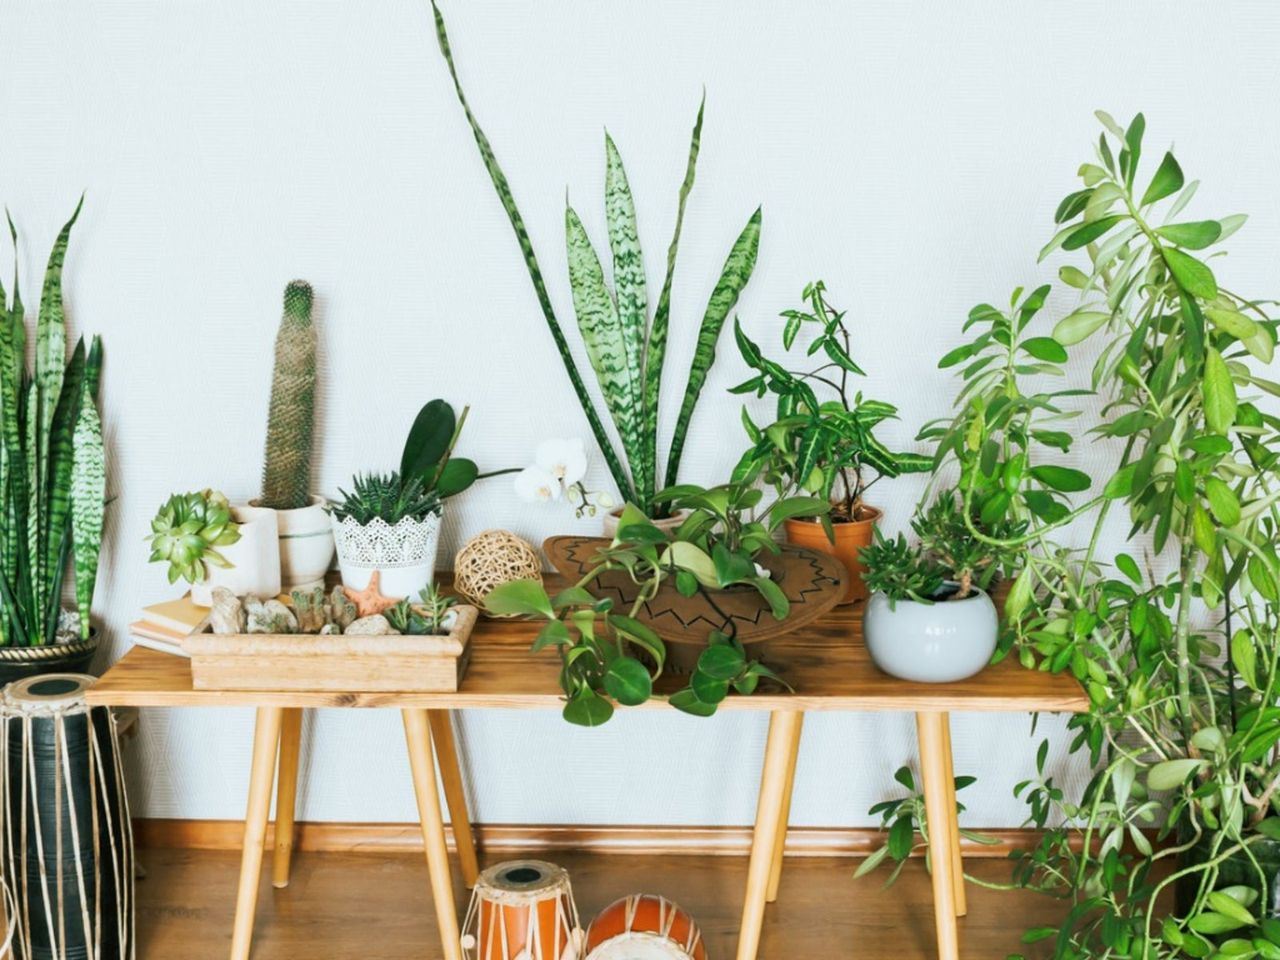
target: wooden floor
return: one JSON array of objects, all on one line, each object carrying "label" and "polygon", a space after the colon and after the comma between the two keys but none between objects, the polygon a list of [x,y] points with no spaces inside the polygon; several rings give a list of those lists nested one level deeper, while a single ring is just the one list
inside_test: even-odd
[{"label": "wooden floor", "polygon": [[[274,891],[264,870],[253,960],[435,960],[441,956],[431,909],[425,864],[418,854],[303,853],[296,855],[291,887]],[[935,956],[929,882],[922,860],[912,860],[895,886],[885,891],[882,875],[852,880],[855,859],[788,859],[778,903],[768,909],[760,960],[910,960]],[[239,857],[233,852],[152,848],[138,852],[148,875],[138,883],[139,960],[227,960]],[[747,864],[745,857],[661,857],[560,854],[553,859],[570,869],[583,922],[617,896],[640,891],[658,892],[681,904],[698,918],[708,942],[710,960],[732,959]],[[1054,922],[1063,912],[1059,904],[1034,894],[992,891],[969,884],[969,916],[961,921],[961,957],[987,960],[1020,951],[1019,936],[1027,927]],[[1007,860],[974,860],[966,865],[970,874],[995,883],[1008,880]],[[466,892],[458,888],[459,905],[467,903]]]}]

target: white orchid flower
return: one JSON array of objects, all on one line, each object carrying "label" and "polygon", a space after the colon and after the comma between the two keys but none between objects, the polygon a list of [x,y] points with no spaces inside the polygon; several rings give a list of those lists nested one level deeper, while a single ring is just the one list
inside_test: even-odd
[{"label": "white orchid flower", "polygon": [[567,488],[581,481],[586,474],[588,463],[586,448],[581,438],[551,439],[538,444],[535,454],[535,465],[555,478]]},{"label": "white orchid flower", "polygon": [[514,488],[517,495],[526,502],[546,502],[560,499],[563,489],[560,480],[550,472],[537,465],[533,465],[522,470],[514,478]]}]

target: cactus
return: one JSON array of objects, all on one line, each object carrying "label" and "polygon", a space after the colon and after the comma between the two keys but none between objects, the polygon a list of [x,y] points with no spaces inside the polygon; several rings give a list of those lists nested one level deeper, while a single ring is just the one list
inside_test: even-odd
[{"label": "cactus", "polygon": [[316,370],[316,333],[311,321],[312,287],[304,281],[296,280],[289,283],[284,293],[284,310],[276,340],[273,377],[264,463],[262,505],[277,510],[302,508],[310,502],[311,461]]}]

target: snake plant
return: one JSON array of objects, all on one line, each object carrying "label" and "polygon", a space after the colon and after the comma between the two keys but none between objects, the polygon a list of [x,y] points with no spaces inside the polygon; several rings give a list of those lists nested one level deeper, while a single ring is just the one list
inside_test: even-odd
[{"label": "snake plant", "polygon": [[664,516],[670,506],[655,498],[657,490],[675,485],[692,416],[715,355],[716,345],[727,317],[750,278],[757,260],[762,210],[756,209],[733,245],[705,309],[666,464],[665,481],[659,486],[657,455],[657,413],[670,319],[673,278],[687,198],[694,182],[703,121],[703,105],[699,109],[692,135],[685,176],[679,191],[674,234],[667,253],[665,277],[650,323],[642,252],[638,238],[635,207],[620,153],[606,133],[605,209],[612,260],[613,290],[609,286],[600,260],[574,208],[566,206],[566,233],[570,283],[579,329],[606,406],[622,443],[623,457],[619,455],[579,371],[553,307],[537,257],[508,182],[464,94],[456,70],[442,14],[433,0],[437,37],[457,94],[488,172],[518,240],[539,304],[580,404],[621,495],[653,517]]},{"label": "snake plant", "polygon": [[[28,371],[26,360],[27,328],[16,268],[11,297],[0,283],[0,646],[39,646],[57,642],[64,576],[71,564],[81,637],[87,639],[103,528],[105,493],[105,457],[97,400],[102,357],[100,340],[95,337],[87,350],[82,337],[68,358],[61,280],[70,234],[81,209],[80,205],[58,235],[49,258],[35,328],[34,371]],[[9,227],[16,254],[18,235],[10,218]]]}]

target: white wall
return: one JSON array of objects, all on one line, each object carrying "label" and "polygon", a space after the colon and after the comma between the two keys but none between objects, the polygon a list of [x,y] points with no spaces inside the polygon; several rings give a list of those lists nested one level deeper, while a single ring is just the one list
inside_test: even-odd
[{"label": "white wall", "polygon": [[[239,499],[256,494],[273,337],[284,282],[301,275],[317,286],[323,355],[319,489],[331,493],[357,469],[392,466],[417,406],[437,394],[474,407],[462,448],[488,468],[524,463],[541,437],[588,434],[535,303],[517,248],[452,93],[423,0],[370,3],[153,0],[0,1],[0,192],[25,236],[20,259],[32,291],[52,238],[83,188],[89,193],[68,261],[67,302],[76,327],[105,335],[105,406],[114,493],[98,606],[116,657],[130,645],[124,628],[139,605],[167,595],[162,569],[145,565],[144,531],[155,506],[171,491],[213,484]],[[1207,4],[1064,2],[896,3],[454,0],[445,6],[463,79],[516,190],[563,320],[571,324],[561,220],[566,185],[593,236],[602,238],[603,127],[607,124],[628,164],[653,291],[658,289],[690,127],[705,85],[708,115],[676,280],[665,428],[686,370],[696,323],[728,246],[757,203],[765,207],[760,263],[739,311],[753,335],[775,348],[781,311],[816,276],[857,316],[855,351],[871,392],[903,408],[888,437],[908,446],[919,422],[950,411],[955,384],[934,362],[957,341],[969,306],[1054,276],[1034,255],[1052,233],[1051,214],[1097,135],[1092,109],[1148,113],[1150,155],[1175,140],[1187,176],[1206,178],[1195,208],[1210,217],[1246,210],[1254,216],[1218,272],[1236,289],[1273,296],[1280,218],[1276,96],[1280,23],[1269,0]],[[461,735],[479,821],[748,823],[752,817],[764,721],[745,717],[623,716],[600,731],[573,730],[553,715],[467,715]],[[242,816],[252,719],[248,710],[148,712],[136,766],[134,806],[145,816]],[[301,816],[314,820],[411,820],[415,813],[395,714],[327,712],[310,720]],[[857,824],[916,750],[908,717],[821,716],[808,724],[794,817],[802,824]],[[956,717],[956,767],[983,779],[969,794],[971,824],[1015,825],[1023,812],[1008,790],[1032,768],[1028,717]],[[728,340],[694,424],[683,478],[714,482],[738,455],[737,400],[724,392],[743,372]],[[447,552],[484,527],[507,526],[532,539],[592,525],[516,502],[502,479],[465,495],[447,519]],[[920,487],[907,480],[878,490],[892,525],[904,523]]]}]

